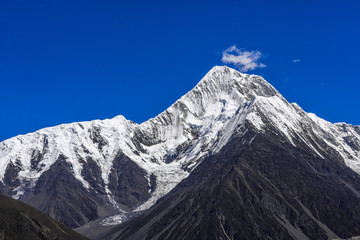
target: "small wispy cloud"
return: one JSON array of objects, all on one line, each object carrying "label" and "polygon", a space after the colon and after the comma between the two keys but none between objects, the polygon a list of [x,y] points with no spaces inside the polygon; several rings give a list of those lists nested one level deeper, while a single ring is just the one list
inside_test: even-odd
[{"label": "small wispy cloud", "polygon": [[222,52],[222,57],[221,61],[224,63],[231,63],[235,65],[240,71],[246,72],[250,70],[253,70],[257,68],[262,68],[266,67],[266,65],[262,63],[259,62],[259,60],[262,56],[262,54],[259,50],[253,51],[247,51],[243,49],[239,49],[234,45],[227,49]]},{"label": "small wispy cloud", "polygon": [[291,61],[294,63],[296,63],[302,61],[299,59],[295,59]]}]

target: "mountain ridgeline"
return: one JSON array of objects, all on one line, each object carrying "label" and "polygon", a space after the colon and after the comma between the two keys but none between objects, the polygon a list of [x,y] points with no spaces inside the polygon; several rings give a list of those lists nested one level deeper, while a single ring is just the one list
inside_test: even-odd
[{"label": "mountain ridgeline", "polygon": [[40,130],[36,132],[11,138],[0,143],[0,192],[29,204],[69,226],[94,239],[341,239],[360,235],[360,127],[342,123],[333,124],[304,111],[296,103],[288,103],[280,93],[261,77],[240,73],[226,66],[212,68],[196,86],[161,114],[141,124],[134,123],[121,116],[110,119],[66,124]]}]

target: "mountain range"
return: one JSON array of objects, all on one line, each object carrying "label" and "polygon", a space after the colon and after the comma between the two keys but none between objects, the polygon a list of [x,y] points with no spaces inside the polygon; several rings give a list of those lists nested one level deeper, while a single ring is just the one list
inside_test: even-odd
[{"label": "mountain range", "polygon": [[260,76],[244,74],[225,66],[216,66],[208,72],[196,86],[161,114],[141,124],[137,124],[120,116],[111,119],[65,124],[14,137],[0,143],[0,193],[22,201],[36,208],[68,226],[94,239],[339,239],[360,236],[360,127],[342,123],[331,123],[305,111],[295,103],[290,103],[270,84]]}]

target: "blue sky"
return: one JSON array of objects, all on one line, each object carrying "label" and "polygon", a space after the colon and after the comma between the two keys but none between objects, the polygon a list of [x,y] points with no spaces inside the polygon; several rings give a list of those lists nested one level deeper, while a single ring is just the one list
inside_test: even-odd
[{"label": "blue sky", "polygon": [[360,66],[360,5],[359,1],[255,1],[133,1],[9,1],[0,1],[0,140],[34,131],[41,128],[70,122],[109,118],[120,114],[131,120],[140,123],[160,113],[188,91],[215,65],[224,65],[222,58],[225,51],[235,45],[230,54],[242,54],[246,52],[261,53],[254,69],[247,69],[241,64],[235,65],[228,61],[227,65],[261,75],[284,95],[288,101],[298,103],[305,111],[312,112],[331,122],[345,122],[360,126],[359,96],[360,90],[359,74]]}]

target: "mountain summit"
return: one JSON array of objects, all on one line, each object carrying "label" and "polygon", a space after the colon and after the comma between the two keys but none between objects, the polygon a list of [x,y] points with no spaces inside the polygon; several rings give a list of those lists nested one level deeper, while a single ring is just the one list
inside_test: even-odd
[{"label": "mountain summit", "polygon": [[[161,114],[141,124],[134,123],[121,116],[110,119],[66,124],[11,138],[0,143],[0,192],[28,203],[71,227],[110,226],[125,222],[107,234],[107,238],[152,238],[193,239],[199,236],[210,238],[221,235],[225,239],[270,237],[280,239],[309,237],[314,238],[350,237],[360,233],[358,226],[360,210],[356,203],[360,196],[360,127],[342,123],[333,124],[303,111],[296,103],[289,104],[279,92],[261,77],[241,73],[225,66],[217,67],[210,70],[196,86]],[[334,216],[340,217],[344,224],[338,225]],[[185,234],[174,229],[188,229]],[[234,213],[229,209],[235,204]],[[323,193],[320,198],[313,197]]]}]

